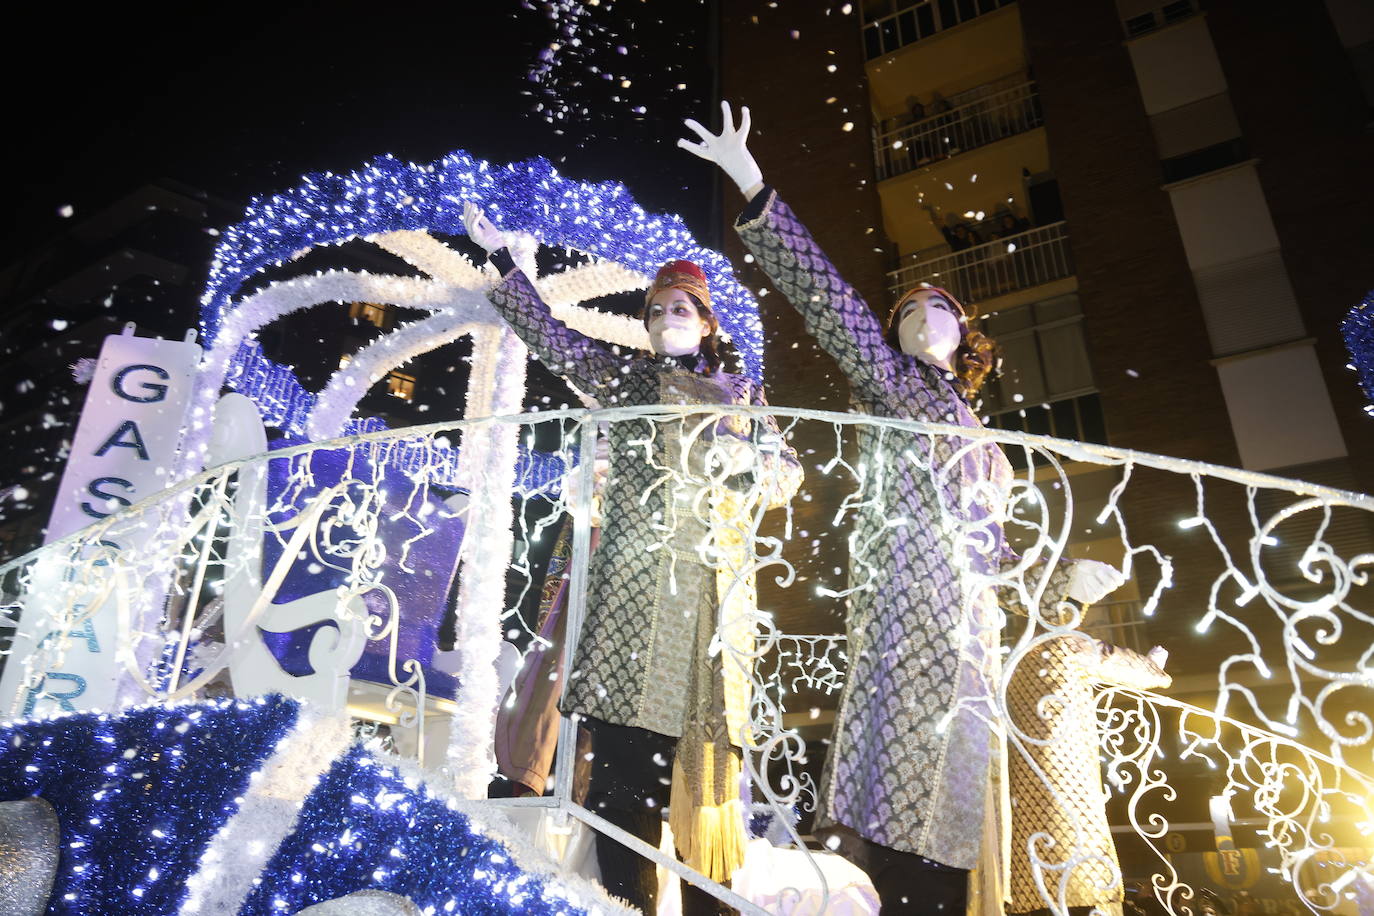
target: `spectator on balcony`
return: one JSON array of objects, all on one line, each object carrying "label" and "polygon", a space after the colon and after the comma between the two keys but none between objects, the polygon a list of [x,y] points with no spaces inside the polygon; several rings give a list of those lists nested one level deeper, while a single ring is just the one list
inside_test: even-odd
[{"label": "spectator on balcony", "polygon": [[954,112],[952,104],[937,91],[932,96],[931,113],[935,143],[939,158],[946,158],[961,151],[964,147],[958,115]]},{"label": "spectator on balcony", "polygon": [[[991,807],[987,791],[993,735],[987,721],[997,713],[999,599],[1026,614],[1010,590],[997,595],[983,584],[997,576],[1004,584],[1020,580],[1047,605],[1068,597],[1091,603],[1121,584],[1120,573],[1105,564],[1082,560],[1048,570],[1024,562],[1010,550],[1001,530],[1013,471],[998,446],[950,435],[899,437],[893,430],[859,426],[859,466],[870,468],[850,550],[848,628],[851,663],[822,780],[816,821],[873,880],[885,914],[959,914],[966,908],[968,873],[978,862]],[[735,226],[754,257],[848,378],[856,410],[878,416],[983,428],[970,404],[993,366],[996,345],[971,327],[959,302],[943,290],[918,286],[900,300],[885,327],[852,287],[844,281],[785,203],[768,187],[746,146],[750,118],[744,108],[738,129],[725,102],[723,131],[716,136],[691,119],[685,123],[702,142],[679,141],[680,146],[720,166],[750,201]]]},{"label": "spectator on balcony", "polygon": [[[931,136],[925,125],[910,131],[905,143],[913,165],[932,160],[935,156],[935,147],[931,140]],[[915,95],[906,97],[907,125],[920,125],[927,117],[926,108]]]},{"label": "spectator on balcony", "polygon": [[[714,413],[721,406],[766,404],[762,387],[746,377],[723,371],[718,329],[704,272],[692,262],[673,260],[661,267],[647,293],[643,317],[653,351],[627,360],[554,318],[533,284],[513,262],[502,234],[469,202],[463,217],[470,237],[490,254],[503,277],[487,298],[543,363],[605,406],[702,405],[703,411],[670,419],[630,419],[611,424],[600,539],[587,570],[587,609],[562,706],[581,715],[592,737],[593,764],[586,807],[657,849],[662,833],[662,810],[669,801],[675,843],[683,862],[724,883],[743,862],[746,826],[739,791],[741,733],[749,721],[750,673],[739,660],[753,651],[753,579],[749,553],[752,543],[741,529],[756,512],[788,502],[802,481],[801,465],[773,420]],[[655,864],[597,833],[598,858],[605,887],[651,914],[657,911]],[[719,913],[715,899],[683,882],[686,913]]]},{"label": "spectator on balcony", "polygon": [[907,109],[908,117],[907,124],[913,124],[918,123],[926,118],[925,106],[919,100],[916,96],[912,95],[907,97],[905,104]]},{"label": "spectator on balcony", "polygon": [[989,277],[992,287],[989,293],[995,295],[1007,290],[1025,288],[1030,282],[1030,266],[1027,261],[1027,254],[1017,242],[1011,240],[1031,228],[1028,220],[1015,216],[1011,211],[1002,211],[991,234],[992,239],[1004,242],[1003,246],[994,246],[989,267]]},{"label": "spectator on balcony", "polygon": [[962,251],[983,244],[983,239],[976,229],[972,228],[967,222],[956,222],[952,228],[942,227],[942,233],[953,251]]},{"label": "spectator on balcony", "polygon": [[1004,239],[1028,231],[1031,227],[1028,219],[1016,216],[1012,211],[1003,211],[1000,215],[995,229],[992,234],[993,239]]},{"label": "spectator on balcony", "polygon": [[950,226],[947,221],[940,217],[937,209],[929,204],[924,206],[932,223],[942,235],[952,252],[960,252],[983,243],[981,236],[965,222],[959,221]]}]

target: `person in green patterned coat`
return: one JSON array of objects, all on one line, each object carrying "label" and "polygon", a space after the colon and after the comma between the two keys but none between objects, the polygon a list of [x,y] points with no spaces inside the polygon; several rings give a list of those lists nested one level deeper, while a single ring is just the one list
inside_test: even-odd
[{"label": "person in green patterned coat", "polygon": [[[850,664],[822,777],[816,824],[832,831],[841,852],[870,874],[886,913],[958,915],[966,907],[968,871],[978,864],[996,720],[1001,607],[1025,613],[1028,606],[1059,609],[1062,598],[1093,602],[1123,582],[1115,568],[1092,561],[1070,561],[1050,569],[1014,554],[1002,533],[1013,471],[999,447],[990,441],[859,426],[857,433],[863,492],[854,521],[849,564],[848,649]],[[722,104],[724,125],[719,136],[688,119],[700,142],[680,139],[679,146],[720,166],[750,201],[735,226],[754,258],[848,378],[855,410],[877,416],[983,428],[968,405],[995,362],[995,344],[970,326],[962,305],[944,290],[920,286],[900,298],[886,326],[838,273],[788,206],[768,187],[747,148],[748,108],[736,128],[728,102]]]},{"label": "person in green patterned coat", "polygon": [[[562,703],[563,711],[581,715],[592,734],[594,759],[587,807],[656,847],[662,831],[662,809],[671,797],[670,820],[680,857],[696,869],[723,883],[742,862],[746,836],[739,786],[741,736],[748,720],[750,671],[739,660],[752,654],[754,588],[750,561],[749,522],[757,513],[788,503],[802,481],[801,464],[770,416],[761,421],[717,410],[732,405],[767,406],[763,388],[749,378],[723,371],[716,322],[704,273],[697,265],[681,260],[664,264],[647,293],[644,319],[654,352],[624,357],[554,318],[528,277],[513,264],[502,234],[470,203],[464,217],[471,238],[488,251],[502,278],[488,298],[543,363],[604,406],[700,405],[711,410],[656,419],[623,420],[609,424],[609,466],[602,498],[602,536],[588,567],[587,609]],[[607,889],[652,913],[657,893],[653,864],[598,835],[598,856]],[[690,912],[714,912],[716,901],[684,882],[684,900]],[[721,640],[739,652],[710,652],[719,625]]]}]

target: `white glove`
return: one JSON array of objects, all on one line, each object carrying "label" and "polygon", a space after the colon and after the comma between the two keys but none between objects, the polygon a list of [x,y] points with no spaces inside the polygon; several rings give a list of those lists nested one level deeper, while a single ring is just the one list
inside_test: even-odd
[{"label": "white glove", "polygon": [[717,448],[723,456],[722,462],[727,476],[731,476],[742,473],[753,466],[757,457],[756,449],[750,442],[733,437],[717,439],[716,444]]},{"label": "white glove", "polygon": [[702,142],[694,143],[687,139],[679,139],[678,146],[700,157],[716,164],[734,181],[745,196],[751,199],[762,186],[762,172],[745,145],[751,124],[749,109],[741,106],[739,127],[735,127],[729,101],[722,101],[723,129],[719,136],[713,134],[694,119],[686,119],[684,125],[699,136]]},{"label": "white glove", "polygon": [[503,233],[494,226],[485,216],[482,210],[470,201],[464,202],[463,219],[468,236],[489,254],[507,246]]},{"label": "white glove", "polygon": [[712,438],[702,437],[695,442],[690,452],[695,472],[717,481],[745,472],[754,466],[758,456],[757,450],[751,442],[731,434],[720,434]]},{"label": "white glove", "polygon": [[1091,605],[1118,588],[1125,582],[1125,578],[1119,570],[1109,564],[1091,560],[1078,560],[1074,562],[1067,591],[1068,597],[1085,605]]}]

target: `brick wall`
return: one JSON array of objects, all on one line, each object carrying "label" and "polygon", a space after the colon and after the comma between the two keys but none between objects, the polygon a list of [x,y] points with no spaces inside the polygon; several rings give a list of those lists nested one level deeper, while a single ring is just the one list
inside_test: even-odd
[{"label": "brick wall", "polygon": [[[1052,166],[1060,184],[1079,281],[1086,337],[1112,445],[1233,466],[1239,462],[1198,299],[1161,172],[1158,156],[1112,0],[1067,4],[1053,0],[1022,0],[1020,7],[1025,36],[1044,111]],[[1175,584],[1149,628],[1149,637],[1179,650],[1181,644],[1200,642],[1190,629],[1217,569],[1201,529],[1181,533],[1176,522],[1188,514],[1194,497],[1191,482],[1171,474],[1140,475],[1128,489],[1124,505],[1132,541],[1153,543],[1176,558]],[[1222,530],[1245,530],[1236,505],[1217,512],[1236,521]]]},{"label": "brick wall", "polygon": [[1208,5],[1208,23],[1241,128],[1253,155],[1259,160],[1257,170],[1279,237],[1285,264],[1309,334],[1316,338],[1316,351],[1350,454],[1349,463],[1360,491],[1374,493],[1374,421],[1362,411],[1364,402],[1338,329],[1340,320],[1374,285],[1374,273],[1369,267],[1374,246],[1374,221],[1370,217],[1374,135],[1365,131],[1368,109],[1352,65],[1337,36],[1324,4],[1278,4],[1219,0]]},{"label": "brick wall", "polygon": [[[838,4],[787,4],[774,8],[759,0],[721,3],[720,97],[751,108],[754,131],[749,144],[767,180],[792,206],[845,277],[881,315],[886,311],[885,275],[888,251],[874,179],[868,100],[856,13],[843,15]],[[808,533],[789,543],[785,556],[797,566],[800,582],[783,591],[760,581],[762,605],[775,611],[781,628],[799,633],[837,631],[843,622],[838,604],[816,597],[813,585],[821,580],[834,587],[844,582],[833,570],[846,567],[845,530],[830,527],[840,501],[851,488],[850,481],[822,476],[816,466],[834,456],[834,435],[830,425],[812,422],[799,427],[794,443],[803,454],[807,475],[804,489],[810,500],[794,500],[795,529]],[[773,403],[837,411],[848,409],[848,387],[833,361],[816,347],[797,314],[776,290],[760,298],[766,341],[767,378]],[[745,249],[727,224],[724,247],[744,282],[757,292],[769,288],[763,273],[744,261]],[[731,224],[745,201],[727,178],[723,182],[723,218]],[[718,129],[718,110],[697,119]]]}]

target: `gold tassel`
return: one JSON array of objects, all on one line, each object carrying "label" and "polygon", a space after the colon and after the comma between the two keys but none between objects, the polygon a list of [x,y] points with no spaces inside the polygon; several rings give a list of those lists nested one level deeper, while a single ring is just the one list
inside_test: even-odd
[{"label": "gold tassel", "polygon": [[[679,856],[685,864],[715,881],[725,883],[743,865],[748,838],[746,834],[743,804],[738,797],[728,797],[720,804],[710,804],[696,797],[681,766],[675,762],[672,781],[672,801],[669,822]],[[736,777],[726,785],[738,785],[738,765],[731,760],[727,768]]]}]

